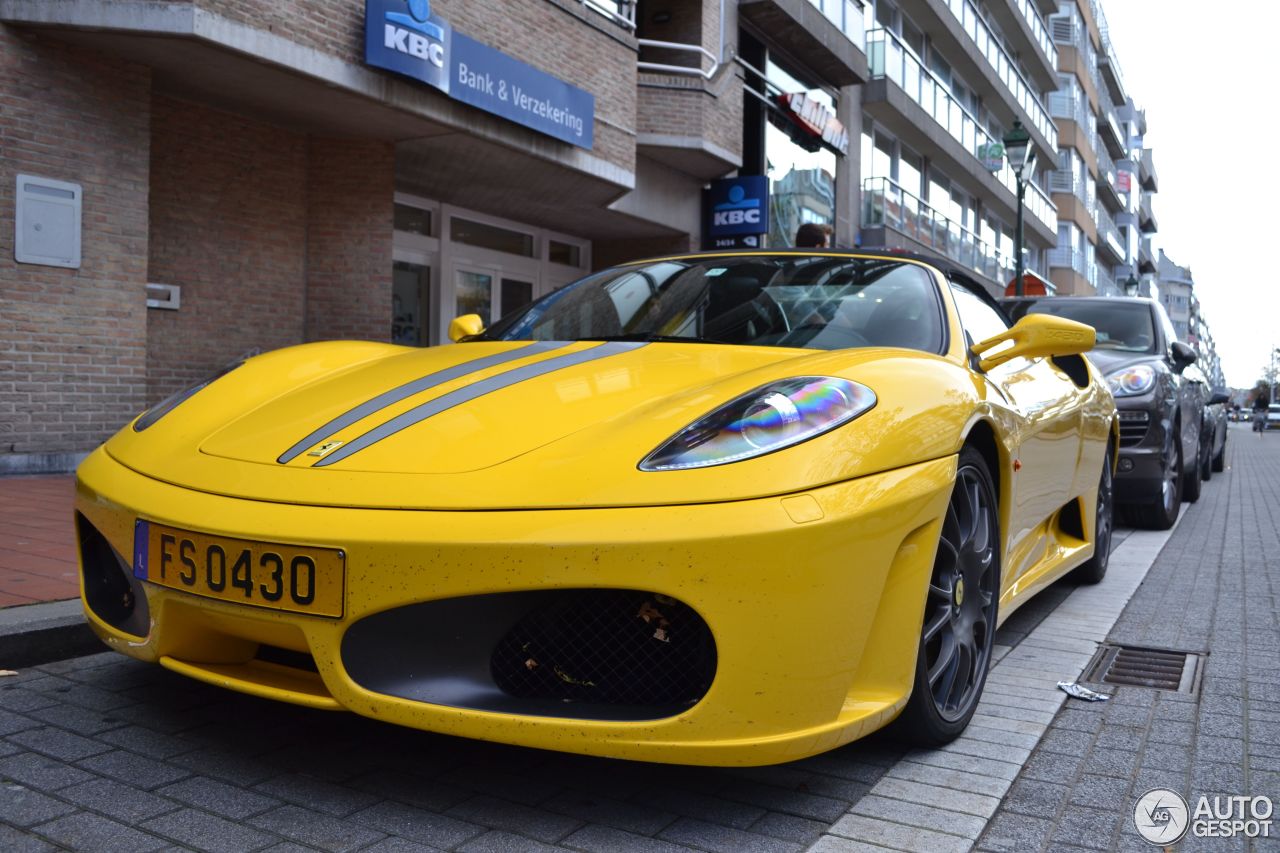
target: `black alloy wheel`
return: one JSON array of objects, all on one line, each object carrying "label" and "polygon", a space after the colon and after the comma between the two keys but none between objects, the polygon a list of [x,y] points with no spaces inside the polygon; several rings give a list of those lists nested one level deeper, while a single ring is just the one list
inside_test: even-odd
[{"label": "black alloy wheel", "polygon": [[1000,546],[997,502],[991,476],[982,455],[968,446],[960,454],[955,483],[942,528],[926,600],[913,691],[899,723],[906,736],[917,744],[934,746],[950,742],[964,730],[975,710],[985,683],[996,626],[1000,579]]},{"label": "black alloy wheel", "polygon": [[1114,527],[1114,486],[1112,468],[1113,459],[1112,448],[1108,446],[1099,485],[1095,511],[1094,538],[1095,549],[1092,557],[1074,570],[1073,575],[1081,583],[1096,584],[1105,577],[1109,563],[1112,536]]},{"label": "black alloy wheel", "polygon": [[1174,430],[1162,456],[1162,476],[1160,493],[1150,503],[1137,507],[1135,514],[1140,525],[1151,529],[1164,530],[1172,528],[1177,519],[1181,500],[1181,487],[1183,479],[1181,475],[1181,443],[1179,433]]}]

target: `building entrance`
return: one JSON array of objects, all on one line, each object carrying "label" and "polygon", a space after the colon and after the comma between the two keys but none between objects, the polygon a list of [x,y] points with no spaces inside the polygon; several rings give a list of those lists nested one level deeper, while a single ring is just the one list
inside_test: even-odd
[{"label": "building entrance", "polygon": [[392,341],[422,347],[447,342],[447,326],[457,315],[478,314],[487,325],[550,291],[586,274],[590,269],[590,242],[573,236],[440,203],[408,193],[397,192],[395,198]]}]

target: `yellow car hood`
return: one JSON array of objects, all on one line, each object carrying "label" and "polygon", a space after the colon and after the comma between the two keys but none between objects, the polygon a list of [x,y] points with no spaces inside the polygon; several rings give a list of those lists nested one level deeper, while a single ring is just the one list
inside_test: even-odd
[{"label": "yellow car hood", "polygon": [[487,509],[668,504],[731,500],[787,493],[944,454],[952,449],[932,438],[885,454],[871,438],[892,429],[904,411],[880,406],[850,424],[804,444],[753,460],[691,471],[643,472],[636,467],[642,458],[689,423],[743,393],[774,380],[803,375],[839,375],[884,389],[890,382],[934,385],[944,358],[896,350],[828,352],[768,347],[662,343],[583,343],[484,342],[420,349],[351,342],[304,345],[254,358],[185,401],[142,433],[127,427],[107,444],[108,453],[139,472],[194,489],[254,499],[302,504],[437,509]]},{"label": "yellow car hood", "polygon": [[[496,342],[437,347],[382,360],[316,382],[282,396],[232,422],[200,444],[203,453],[265,464],[277,463],[285,453],[285,465],[378,473],[435,474],[465,473],[491,467],[595,425],[629,417],[658,399],[798,355],[794,349],[589,343],[531,344]],[[345,423],[355,421],[335,431],[323,427]],[[444,381],[412,394],[425,384]]]}]

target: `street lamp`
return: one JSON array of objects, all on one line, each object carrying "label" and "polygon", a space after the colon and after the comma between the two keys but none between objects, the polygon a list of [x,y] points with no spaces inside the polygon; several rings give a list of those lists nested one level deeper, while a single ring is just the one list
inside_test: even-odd
[{"label": "street lamp", "polygon": [[1137,296],[1139,292],[1140,282],[1131,271],[1124,283],[1125,292],[1127,296]]},{"label": "street lamp", "polygon": [[1031,138],[1029,132],[1024,128],[1019,120],[1015,119],[1012,128],[1002,139],[1009,164],[1015,175],[1017,190],[1017,208],[1015,250],[1015,296],[1020,297],[1024,296],[1023,241],[1023,212],[1025,188],[1024,172],[1034,162],[1034,151],[1030,146]]}]

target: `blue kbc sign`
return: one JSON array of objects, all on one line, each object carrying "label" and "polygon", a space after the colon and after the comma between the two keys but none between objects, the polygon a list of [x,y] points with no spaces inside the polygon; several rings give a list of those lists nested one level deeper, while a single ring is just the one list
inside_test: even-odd
[{"label": "blue kbc sign", "polygon": [[366,0],[366,63],[417,79],[463,102],[588,150],[593,144],[594,95],[576,87],[452,30],[446,22],[432,14],[429,0]]},{"label": "blue kbc sign", "polygon": [[763,176],[743,176],[735,178],[714,180],[704,195],[705,233],[707,248],[722,248],[734,246],[758,246],[761,242],[743,237],[756,237],[768,233],[768,179]]},{"label": "blue kbc sign", "polygon": [[450,80],[449,58],[452,32],[448,24],[432,14],[429,0],[366,0],[366,63],[411,77],[448,93]]}]

